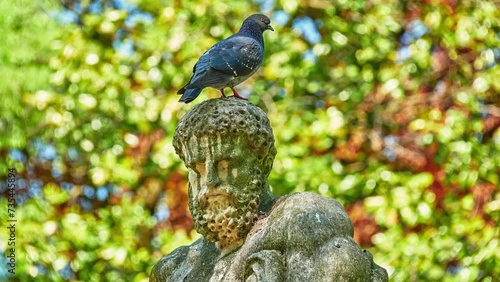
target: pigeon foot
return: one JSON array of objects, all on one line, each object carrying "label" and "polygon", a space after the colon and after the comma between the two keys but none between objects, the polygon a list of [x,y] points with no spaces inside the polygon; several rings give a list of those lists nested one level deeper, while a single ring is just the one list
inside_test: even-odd
[{"label": "pigeon foot", "polygon": [[224,88],[221,88],[220,91],[223,97],[227,97],[226,96],[224,92]]},{"label": "pigeon foot", "polygon": [[232,91],[234,95],[234,97],[244,100],[248,100],[249,99],[245,98],[238,94],[238,92],[233,88],[231,88]]}]

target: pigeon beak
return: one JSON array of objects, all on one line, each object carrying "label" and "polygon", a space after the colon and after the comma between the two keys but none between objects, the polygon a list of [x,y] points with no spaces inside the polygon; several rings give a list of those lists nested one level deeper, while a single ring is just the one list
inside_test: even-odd
[{"label": "pigeon beak", "polygon": [[267,25],[267,29],[273,31],[274,31],[273,27],[271,25]]}]

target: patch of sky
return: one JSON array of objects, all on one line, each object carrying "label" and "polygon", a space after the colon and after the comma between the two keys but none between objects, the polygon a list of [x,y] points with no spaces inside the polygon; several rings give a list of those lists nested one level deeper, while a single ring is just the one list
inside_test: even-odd
[{"label": "patch of sky", "polygon": [[34,141],[33,145],[36,150],[38,158],[43,161],[44,160],[53,160],[56,158],[57,154],[56,148],[52,144],[48,144],[44,143],[39,139],[38,139]]},{"label": "patch of sky", "polygon": [[93,0],[89,6],[89,8],[88,8],[90,13],[98,14],[102,13],[102,4],[100,0]]},{"label": "patch of sky", "polygon": [[399,48],[397,54],[397,60],[398,62],[402,62],[410,58],[411,56],[411,51],[409,46],[403,46]]},{"label": "patch of sky", "polygon": [[14,196],[17,205],[21,205],[28,199],[28,195],[26,194],[19,194],[21,193],[17,194],[16,193],[15,198]]},{"label": "patch of sky", "polygon": [[60,180],[62,177],[63,176],[61,171],[56,167],[54,166],[51,171],[52,176],[56,179]]},{"label": "patch of sky", "polygon": [[[496,66],[497,62],[500,61],[500,48],[496,47],[496,48],[489,49],[486,53],[488,54],[487,56],[487,63],[486,67],[489,68]],[[488,56],[490,53],[490,51],[493,55],[492,58],[488,58],[491,56]],[[498,36],[500,40],[500,32],[498,35]]]},{"label": "patch of sky", "polygon": [[410,44],[427,33],[429,30],[424,24],[421,20],[417,19],[417,20],[412,21],[408,26],[404,33],[402,35],[400,39],[401,43],[406,45]]},{"label": "patch of sky", "polygon": [[65,10],[62,10],[50,13],[51,17],[53,18],[59,23],[63,25],[73,23],[79,22],[78,21],[79,18],[77,13],[76,12],[64,9]]},{"label": "patch of sky", "polygon": [[[8,271],[8,267],[0,267],[0,280],[3,281],[7,281],[8,275],[10,275],[10,273]],[[3,266],[8,265],[8,262],[6,258],[6,254],[2,251],[0,251],[0,264]]]},{"label": "patch of sky", "polygon": [[109,195],[108,188],[107,186],[100,186],[97,190],[96,194],[96,198],[101,201],[103,201],[107,200]]},{"label": "patch of sky", "polygon": [[306,61],[308,61],[313,62],[313,63],[317,61],[317,56],[313,53],[312,49],[308,49],[303,55],[303,59]]},{"label": "patch of sky", "polygon": [[323,109],[325,106],[325,102],[322,100],[318,100],[317,102],[316,100],[315,107],[317,109]]},{"label": "patch of sky", "polygon": [[92,201],[86,198],[80,198],[78,201],[80,207],[87,211],[91,211],[93,210],[93,206]]},{"label": "patch of sky", "polygon": [[74,280],[75,278],[75,274],[72,269],[70,265],[70,263],[67,263],[65,267],[58,271],[58,272],[64,280],[68,281],[70,280]]},{"label": "patch of sky", "polygon": [[439,81],[436,85],[433,92],[434,92],[434,94],[440,95],[444,94],[444,93],[446,90],[446,83],[443,81]]},{"label": "patch of sky", "polygon": [[113,41],[113,48],[120,54],[124,56],[128,56],[132,54],[134,51],[134,43],[132,39],[127,38],[120,40],[119,37],[115,37],[117,38]]},{"label": "patch of sky", "polygon": [[9,150],[9,156],[16,161],[18,161],[24,163],[27,161],[27,158],[25,154],[21,151],[16,149],[11,149],[13,150]]},{"label": "patch of sky", "polygon": [[32,198],[38,198],[42,196],[42,191],[43,183],[41,180],[37,179],[31,179],[30,182],[28,190],[29,196]]},{"label": "patch of sky", "polygon": [[153,22],[154,20],[153,16],[150,14],[142,11],[136,10],[132,10],[129,15],[126,19],[124,24],[128,27],[133,27],[137,25],[138,23],[149,24]]},{"label": "patch of sky", "polygon": [[275,12],[272,17],[272,22],[274,22],[278,25],[279,25],[283,26],[287,24],[290,18],[289,14],[282,10],[279,10]]},{"label": "patch of sky", "polygon": [[268,13],[268,12],[272,11],[275,5],[275,1],[273,0],[254,0],[254,4],[255,3],[259,4],[260,11],[264,13]]},{"label": "patch of sky", "polygon": [[310,44],[314,44],[318,43],[321,39],[321,34],[320,34],[315,22],[309,17],[300,17],[295,19],[294,20],[292,26],[294,30],[295,30],[300,33],[303,38]]},{"label": "patch of sky", "polygon": [[83,193],[85,196],[86,197],[90,199],[93,199],[95,195],[95,189],[92,187],[88,185],[83,185],[82,187]]},{"label": "patch of sky", "polygon": [[157,222],[161,222],[166,220],[169,218],[170,214],[170,212],[168,206],[163,203],[162,203],[158,205],[154,214],[155,219],[156,217]]},{"label": "patch of sky", "polygon": [[394,147],[397,143],[397,138],[391,135],[389,135],[385,137],[384,140],[385,147],[383,151],[384,155],[391,161],[395,161],[396,157],[396,154],[394,150]]},{"label": "patch of sky", "polygon": [[279,88],[278,92],[278,96],[281,97],[285,97],[286,95],[287,94],[285,89],[281,88]]},{"label": "patch of sky", "polygon": [[123,0],[112,0],[111,2],[113,7],[114,7],[117,9],[131,11],[137,8],[136,4],[129,2],[131,1]]},{"label": "patch of sky", "polygon": [[412,54],[409,45],[424,35],[429,32],[429,28],[419,19],[412,21],[407,27],[403,33],[400,38],[401,47],[398,48],[397,55],[397,61],[400,63],[410,58]]},{"label": "patch of sky", "polygon": [[67,156],[71,161],[75,161],[78,160],[79,156],[78,150],[77,150],[74,148],[69,148],[67,152]]},{"label": "patch of sky", "polygon": [[65,191],[69,191],[73,188],[74,184],[67,182],[62,182],[61,184],[60,182],[60,187],[64,189]]}]

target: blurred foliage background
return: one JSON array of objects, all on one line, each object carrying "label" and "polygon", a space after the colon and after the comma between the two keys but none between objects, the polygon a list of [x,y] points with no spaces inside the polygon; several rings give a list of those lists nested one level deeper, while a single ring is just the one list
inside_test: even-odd
[{"label": "blurred foliage background", "polygon": [[270,179],[275,196],[298,191],[312,191],[341,201],[355,225],[355,240],[374,254],[375,261],[389,271],[391,281],[498,281],[500,274],[500,178],[500,13],[497,1],[476,1],[428,0],[424,1],[266,0],[251,1],[83,0],[0,1],[0,77],[0,134],[0,207],[7,207],[6,179],[9,167],[17,169],[17,268],[14,277],[5,271],[8,229],[0,231],[0,280],[17,281],[147,281],[152,266],[166,253],[197,238],[187,207],[187,172],[170,145],[177,122],[194,104],[220,95],[217,90],[205,89],[199,99],[189,105],[179,104],[175,92],[188,81],[193,65],[207,48],[235,32],[245,17],[257,11],[269,14],[276,32],[265,32],[266,50],[264,64],[257,74],[236,88],[268,114],[275,132],[278,153]]}]

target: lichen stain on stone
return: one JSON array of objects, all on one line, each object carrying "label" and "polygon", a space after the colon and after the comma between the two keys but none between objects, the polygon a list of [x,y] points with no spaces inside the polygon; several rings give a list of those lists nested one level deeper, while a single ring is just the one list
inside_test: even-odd
[{"label": "lichen stain on stone", "polygon": [[222,142],[222,138],[220,133],[216,135],[217,150],[218,152],[222,152],[223,151]]},{"label": "lichen stain on stone", "polygon": [[229,165],[227,160],[221,160],[216,164],[218,168],[219,174],[219,178],[222,183],[227,183],[228,181],[228,165]]},{"label": "lichen stain on stone", "polygon": [[[200,156],[206,156],[206,159],[204,160],[209,161],[214,160],[215,151],[214,148],[213,143],[213,138],[209,138],[208,136],[204,136],[202,139],[202,141],[199,146],[197,154]],[[203,152],[208,151],[208,154],[207,154]]]}]

